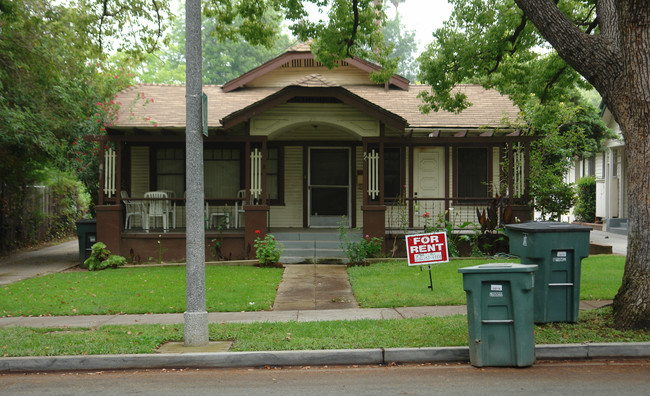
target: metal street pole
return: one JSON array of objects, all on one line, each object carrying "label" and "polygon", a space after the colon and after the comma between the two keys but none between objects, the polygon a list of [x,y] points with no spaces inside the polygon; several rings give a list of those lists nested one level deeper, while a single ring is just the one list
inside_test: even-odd
[{"label": "metal street pole", "polygon": [[202,63],[201,40],[201,0],[186,0],[186,222],[187,226],[186,237],[186,311],[184,315],[184,332],[185,346],[203,346],[208,344],[208,315],[206,309],[205,284],[205,235],[203,207],[204,202],[203,155],[202,120]]}]

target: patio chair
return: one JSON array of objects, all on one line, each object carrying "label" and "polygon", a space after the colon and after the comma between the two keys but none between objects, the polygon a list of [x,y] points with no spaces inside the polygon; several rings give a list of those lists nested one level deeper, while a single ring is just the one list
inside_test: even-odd
[{"label": "patio chair", "polygon": [[224,221],[226,228],[230,229],[230,220],[231,212],[222,207],[216,207],[215,211],[211,211],[210,206],[207,201],[205,204],[205,209],[206,229],[209,229],[213,227],[215,223],[218,225],[220,220]]},{"label": "patio chair", "polygon": [[168,233],[168,221],[170,212],[169,208],[170,206],[169,201],[163,198],[168,198],[167,193],[159,191],[153,191],[145,193],[144,197],[150,199],[147,203],[148,210],[147,211],[146,231],[149,232],[149,221],[152,217],[155,220],[160,217],[162,220],[163,231]]},{"label": "patio chair", "polygon": [[240,221],[241,223],[241,219],[244,214],[244,207],[246,194],[246,190],[239,190],[237,193],[237,200],[235,204],[235,228],[239,228],[241,226]]},{"label": "patio chair", "polygon": [[120,194],[126,210],[124,230],[132,228],[135,217],[139,216],[140,218],[142,227],[145,228],[146,216],[146,211],[141,201],[134,201],[129,199],[129,195],[127,191],[122,190]]}]

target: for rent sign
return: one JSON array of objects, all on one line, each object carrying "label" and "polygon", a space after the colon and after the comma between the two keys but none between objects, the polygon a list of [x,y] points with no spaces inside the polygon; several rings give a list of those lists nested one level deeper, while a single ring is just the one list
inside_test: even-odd
[{"label": "for rent sign", "polygon": [[415,265],[427,265],[448,262],[449,260],[448,256],[447,239],[445,231],[435,233],[412,235],[406,235],[406,243],[408,258],[408,263],[410,266]]}]

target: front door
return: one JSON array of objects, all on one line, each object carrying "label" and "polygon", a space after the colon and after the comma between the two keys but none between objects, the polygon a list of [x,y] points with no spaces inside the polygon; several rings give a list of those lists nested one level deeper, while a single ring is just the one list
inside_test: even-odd
[{"label": "front door", "polygon": [[[421,147],[414,150],[414,192],[417,198],[445,198],[445,163],[444,147]],[[417,206],[416,217],[421,217],[424,213],[428,213],[432,216],[444,212],[444,201],[440,200],[419,200]]]},{"label": "front door", "polygon": [[350,226],[350,148],[309,148],[308,190],[309,227],[337,227],[342,224],[346,227]]}]

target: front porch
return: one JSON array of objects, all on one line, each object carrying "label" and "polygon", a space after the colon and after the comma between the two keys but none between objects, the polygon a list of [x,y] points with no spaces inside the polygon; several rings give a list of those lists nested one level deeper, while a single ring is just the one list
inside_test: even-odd
[{"label": "front porch", "polygon": [[[282,258],[282,263],[344,263],[345,254],[340,247],[338,228],[283,227],[274,225],[272,218],[273,207],[258,205],[246,206],[240,223],[232,222],[230,228],[221,216],[217,225],[206,216],[205,243],[205,256],[207,261],[255,259],[254,242],[258,235],[255,231],[259,230],[261,235],[271,233],[286,246]],[[473,232],[479,228],[477,211],[482,212],[494,198],[418,198],[409,196],[390,201],[385,205],[366,205],[362,207],[363,229],[346,227],[351,238],[360,238],[364,235],[384,238],[384,254],[400,257],[404,251],[403,235],[422,232],[426,226],[434,226],[443,229],[448,226],[456,232]],[[151,224],[148,232],[137,223],[129,229],[125,229],[125,211],[123,206],[113,205],[97,206],[98,223],[102,225],[98,230],[98,238],[106,243],[114,253],[122,255],[132,262],[138,263],[183,261],[186,256],[186,228],[183,203],[176,206],[177,225],[165,231],[160,224]],[[514,217],[520,221],[531,220],[530,208],[523,199],[505,200],[512,207]]]}]

